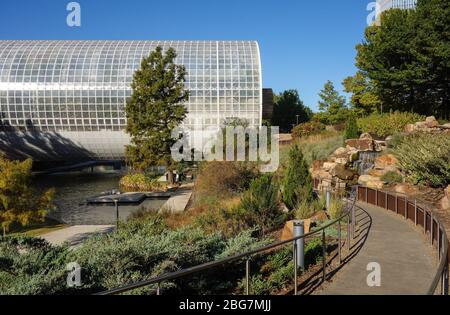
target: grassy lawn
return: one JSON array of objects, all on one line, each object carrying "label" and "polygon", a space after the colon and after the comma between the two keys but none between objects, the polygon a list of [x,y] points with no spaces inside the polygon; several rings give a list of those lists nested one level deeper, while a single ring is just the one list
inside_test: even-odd
[{"label": "grassy lawn", "polygon": [[[322,134],[314,135],[307,137],[301,138],[296,141],[299,145],[302,150],[305,159],[309,166],[311,165],[312,161],[316,159],[318,160],[325,159],[339,147],[343,146],[344,142],[343,138],[342,133],[336,132],[323,132]],[[281,145],[280,148],[280,165],[286,165],[288,158],[288,153],[290,149],[291,145]]]},{"label": "grassy lawn", "polygon": [[26,236],[37,237],[41,235],[61,229],[67,227],[67,224],[62,224],[58,221],[48,218],[43,222],[34,224],[26,227],[16,226],[12,227],[7,235],[18,236],[23,235],[21,236]]}]

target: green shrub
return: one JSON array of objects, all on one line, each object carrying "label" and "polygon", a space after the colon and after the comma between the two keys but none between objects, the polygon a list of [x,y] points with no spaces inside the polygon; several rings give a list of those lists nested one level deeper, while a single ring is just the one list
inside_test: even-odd
[{"label": "green shrub", "polygon": [[283,179],[282,190],[282,195],[285,205],[292,211],[298,204],[303,201],[310,202],[313,197],[313,190],[312,179],[307,165],[303,157],[303,154],[298,145],[294,144],[289,153],[289,159],[288,166]]},{"label": "green shrub", "polygon": [[215,205],[218,201],[238,195],[248,189],[252,180],[258,176],[259,172],[255,164],[242,162],[221,162],[216,161],[212,162],[206,162],[202,164],[195,183],[195,199],[197,204],[205,203],[211,205]]},{"label": "green shrub", "polygon": [[354,115],[351,115],[345,127],[344,136],[344,140],[350,139],[354,139],[359,138],[360,134],[357,123],[356,118],[355,119]]},{"label": "green shrub", "polygon": [[416,122],[425,120],[425,117],[415,113],[403,112],[395,112],[382,114],[375,113],[363,118],[359,118],[357,121],[358,129],[362,132],[367,132],[375,135],[379,137],[385,137],[389,135],[393,135],[395,133],[402,132],[407,124],[415,123]]},{"label": "green shrub", "polygon": [[[70,250],[65,246],[50,246],[47,242],[34,239],[14,239],[8,237],[0,241],[0,294],[87,294],[123,285],[130,282],[142,280],[165,273],[189,267],[268,244],[271,240],[254,238],[253,231],[245,231],[227,240],[219,233],[208,234],[198,228],[190,226],[175,230],[170,230],[165,227],[161,218],[156,216],[141,220],[133,220],[122,225],[118,232],[94,236],[84,242],[80,247]],[[236,267],[243,262],[227,265],[225,270],[218,269],[214,270],[214,277],[207,272],[197,275],[193,278],[164,282],[161,288],[167,293],[195,293],[200,294],[228,292],[237,285],[242,276],[242,270]],[[67,271],[65,266],[70,262],[76,262],[82,267],[82,287],[68,288],[66,284]],[[154,293],[154,287],[146,287],[132,292],[133,294]],[[218,285],[217,281],[223,285]]]},{"label": "green shrub", "polygon": [[423,184],[435,187],[442,187],[450,184],[450,136],[447,134],[415,134],[404,138],[392,151],[399,161],[399,165],[407,175],[407,178],[414,184]]},{"label": "green shrub", "polygon": [[250,222],[261,227],[264,234],[267,229],[278,225],[283,222],[284,218],[283,212],[280,210],[279,203],[278,192],[279,188],[272,176],[272,175],[267,174],[261,176],[261,177],[253,180],[248,191],[245,192],[241,200],[241,208],[242,206],[244,216],[247,217]]},{"label": "green shrub", "polygon": [[159,182],[157,177],[152,177],[147,175],[143,173],[133,173],[135,174],[130,174],[123,176],[120,180],[119,184],[121,188],[127,191],[159,191],[165,189],[165,185]]},{"label": "green shrub", "polygon": [[313,135],[318,134],[322,132],[326,129],[326,125],[321,123],[321,122],[314,120],[308,122],[295,126],[292,131],[292,136],[295,140],[296,139]]},{"label": "green shrub", "polygon": [[398,173],[394,171],[390,171],[386,173],[381,177],[381,180],[385,182],[389,185],[396,183],[400,183],[403,181],[403,177]]},{"label": "green shrub", "polygon": [[300,202],[300,203],[297,207],[294,212],[294,217],[299,220],[307,219],[311,217],[314,214],[315,210],[311,203],[307,202],[303,201],[305,202]]},{"label": "green shrub", "polygon": [[333,220],[338,218],[343,215],[344,205],[343,201],[341,199],[337,198],[332,198],[330,202],[330,206],[328,211],[330,216]]}]

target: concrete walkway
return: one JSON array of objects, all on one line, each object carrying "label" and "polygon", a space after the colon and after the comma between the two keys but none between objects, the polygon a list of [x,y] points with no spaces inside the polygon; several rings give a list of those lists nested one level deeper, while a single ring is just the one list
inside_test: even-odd
[{"label": "concrete walkway", "polygon": [[168,211],[174,213],[178,213],[183,212],[186,208],[189,202],[192,195],[192,185],[184,185],[177,189],[173,194],[162,206],[160,211]]},{"label": "concrete walkway", "polygon": [[[341,295],[393,295],[398,294],[419,295],[426,294],[436,270],[433,260],[433,253],[424,236],[412,225],[396,214],[380,208],[363,203],[358,204],[363,210],[358,211],[359,228],[362,234],[366,233],[361,241],[364,242],[357,254],[333,276],[330,283],[325,284],[322,291],[316,294]],[[381,287],[368,287],[367,282],[367,277],[372,270],[367,271],[367,265],[372,262],[380,263],[381,271]]]},{"label": "concrete walkway", "polygon": [[42,238],[46,240],[50,243],[54,245],[60,245],[65,242],[69,243],[71,247],[75,247],[79,245],[87,238],[95,234],[102,233],[107,233],[113,231],[116,227],[112,225],[75,225],[48,233],[40,236]]}]

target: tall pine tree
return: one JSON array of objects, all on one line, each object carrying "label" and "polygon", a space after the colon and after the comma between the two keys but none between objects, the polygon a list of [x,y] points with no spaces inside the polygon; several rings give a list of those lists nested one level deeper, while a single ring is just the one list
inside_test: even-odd
[{"label": "tall pine tree", "polygon": [[294,144],[289,152],[289,160],[286,172],[282,182],[282,197],[284,202],[288,209],[293,210],[302,202],[304,201],[308,202],[312,200],[313,196],[313,187],[312,178],[309,172],[309,169],[302,152],[298,145]]},{"label": "tall pine tree", "polygon": [[346,101],[344,97],[340,95],[336,89],[331,81],[327,81],[322,89],[319,94],[320,99],[318,103],[319,110],[323,112],[316,115],[319,120],[324,123],[329,124],[335,124],[343,122],[346,120],[348,113],[348,109],[346,105]]},{"label": "tall pine tree", "polygon": [[164,55],[162,47],[157,47],[150,55],[142,60],[140,68],[135,72],[132,83],[132,95],[126,107],[127,125],[127,131],[131,136],[131,144],[126,149],[127,162],[135,169],[141,171],[159,165],[166,166],[169,171],[169,183],[173,182],[172,170],[174,166],[171,156],[171,148],[175,142],[171,135],[172,130],[180,124],[185,118],[187,111],[183,103],[188,99],[189,92],[185,90],[184,84],[186,73],[184,66],[175,64],[176,52],[171,47]]}]

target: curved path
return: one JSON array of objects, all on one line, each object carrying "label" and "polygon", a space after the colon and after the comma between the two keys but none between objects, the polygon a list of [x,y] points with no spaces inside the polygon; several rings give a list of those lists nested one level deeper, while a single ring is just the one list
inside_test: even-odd
[{"label": "curved path", "polygon": [[[357,212],[357,219],[360,237],[363,244],[356,255],[334,275],[318,294],[340,295],[399,294],[426,294],[435,272],[435,266],[433,262],[433,253],[423,234],[403,218],[389,211],[364,203],[356,203],[361,208]],[[379,264],[381,268],[381,287],[368,287],[367,278],[370,272],[366,268],[371,261]]]}]

